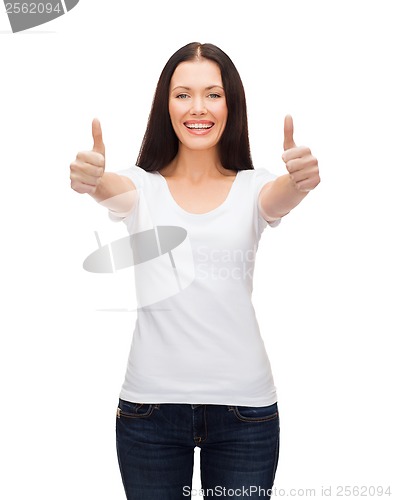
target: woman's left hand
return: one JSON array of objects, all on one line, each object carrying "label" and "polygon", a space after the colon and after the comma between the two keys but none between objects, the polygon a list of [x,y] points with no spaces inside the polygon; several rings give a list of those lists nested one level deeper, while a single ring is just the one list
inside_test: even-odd
[{"label": "woman's left hand", "polygon": [[298,148],[293,139],[293,121],[291,115],[286,115],[284,123],[284,152],[282,156],[283,161],[284,161],[291,180],[295,188],[301,192],[308,192],[315,188],[320,182],[318,162],[316,158],[311,153],[310,148],[302,146]]}]

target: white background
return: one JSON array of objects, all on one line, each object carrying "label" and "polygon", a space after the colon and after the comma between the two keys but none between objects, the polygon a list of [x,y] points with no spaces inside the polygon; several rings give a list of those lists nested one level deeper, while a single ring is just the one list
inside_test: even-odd
[{"label": "white background", "polygon": [[[284,114],[293,114],[296,144],[306,144],[319,160],[322,183],[275,229],[267,229],[261,239],[256,267],[253,300],[274,373],[281,417],[281,450],[275,485],[289,493],[290,488],[315,488],[318,498],[322,487],[335,489],[341,485],[392,485],[392,267],[391,218],[393,110],[391,61],[393,42],[389,1],[334,1],[229,1],[183,2],[171,0],[142,2],[82,0],[69,14],[31,30],[13,35],[3,7],[0,14],[1,96],[0,127],[1,169],[1,343],[0,347],[1,413],[0,442],[2,461],[0,496],[7,500],[34,498],[42,500],[124,499],[115,446],[115,412],[126,365],[135,317],[133,312],[98,311],[107,308],[133,308],[127,271],[113,276],[93,275],[82,270],[83,259],[98,246],[93,232],[98,230],[102,244],[125,232],[125,227],[110,222],[105,211],[86,195],[79,195],[70,188],[69,165],[78,151],[92,148],[91,121],[95,116],[101,120],[107,152],[107,170],[115,171],[135,163],[143,136],[155,86],[163,65],[173,52],[190,41],[213,42],[229,54],[241,74],[246,91],[254,167],[264,167],[279,175],[286,172],[281,158]],[[194,488],[199,488],[199,448],[195,453]]]}]

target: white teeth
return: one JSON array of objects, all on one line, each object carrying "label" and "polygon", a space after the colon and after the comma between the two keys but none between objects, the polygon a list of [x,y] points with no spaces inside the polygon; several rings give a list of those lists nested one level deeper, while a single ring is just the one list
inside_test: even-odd
[{"label": "white teeth", "polygon": [[208,124],[186,124],[186,127],[192,129],[208,129],[212,127],[212,125]]}]

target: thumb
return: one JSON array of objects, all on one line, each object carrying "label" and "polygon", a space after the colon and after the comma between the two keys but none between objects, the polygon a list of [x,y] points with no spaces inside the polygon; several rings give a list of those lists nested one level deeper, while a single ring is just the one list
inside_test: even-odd
[{"label": "thumb", "polygon": [[103,142],[102,135],[102,131],[101,126],[99,120],[95,118],[92,123],[92,132],[94,143],[93,147],[93,151],[103,154],[105,157],[105,146]]},{"label": "thumb", "polygon": [[287,115],[285,116],[284,125],[284,141],[283,146],[285,151],[291,148],[296,147],[296,145],[293,139],[293,133],[294,129],[293,124],[293,120],[291,115]]}]

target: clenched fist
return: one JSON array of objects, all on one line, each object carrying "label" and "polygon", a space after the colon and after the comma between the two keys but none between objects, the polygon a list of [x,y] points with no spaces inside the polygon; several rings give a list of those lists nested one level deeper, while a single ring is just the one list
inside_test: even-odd
[{"label": "clenched fist", "polygon": [[291,115],[286,115],[284,123],[284,151],[282,158],[286,165],[287,170],[290,175],[290,178],[294,186],[301,192],[307,192],[313,189],[319,184],[320,180],[318,162],[316,158],[311,153],[310,149],[306,147],[297,147],[293,139],[293,121]]},{"label": "clenched fist", "polygon": [[98,119],[94,119],[92,123],[93,147],[92,151],[86,151],[78,152],[75,160],[70,165],[70,170],[71,188],[80,193],[94,194],[100,182],[105,170],[105,146],[103,142],[101,126]]}]

